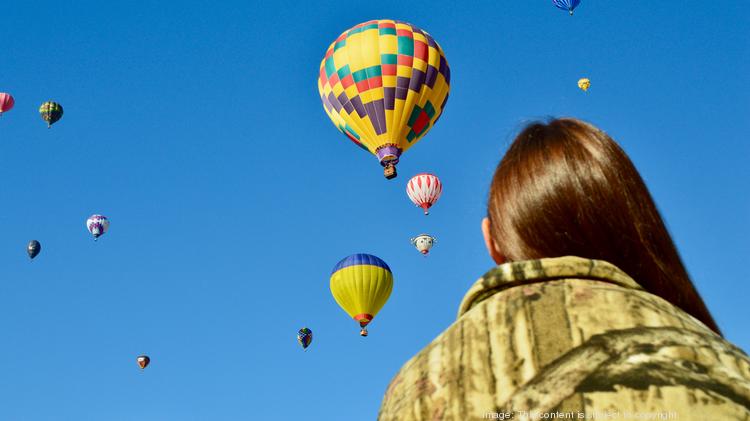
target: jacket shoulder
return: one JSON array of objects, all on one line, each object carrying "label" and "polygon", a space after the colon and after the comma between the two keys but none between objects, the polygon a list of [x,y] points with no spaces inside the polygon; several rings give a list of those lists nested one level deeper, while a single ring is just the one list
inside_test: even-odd
[{"label": "jacket shoulder", "polygon": [[[584,278],[565,278],[552,281],[519,285],[483,299],[460,316],[458,320],[403,366],[388,386],[379,415],[380,420],[481,419],[487,414],[505,411],[544,411],[561,410],[590,412],[610,408],[646,411],[646,402],[650,402],[651,409],[689,408],[692,412],[680,413],[678,419],[719,419],[717,414],[750,414],[750,363],[746,354],[712,332],[701,323],[664,300],[639,289]],[[698,418],[713,411],[710,418]]]}]

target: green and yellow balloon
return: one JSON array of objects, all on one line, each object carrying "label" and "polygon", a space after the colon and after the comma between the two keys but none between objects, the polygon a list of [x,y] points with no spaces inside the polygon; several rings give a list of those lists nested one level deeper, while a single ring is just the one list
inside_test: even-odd
[{"label": "green and yellow balloon", "polygon": [[39,109],[39,113],[44,121],[47,122],[48,128],[53,124],[60,120],[63,115],[63,107],[58,103],[49,101],[42,104]]}]

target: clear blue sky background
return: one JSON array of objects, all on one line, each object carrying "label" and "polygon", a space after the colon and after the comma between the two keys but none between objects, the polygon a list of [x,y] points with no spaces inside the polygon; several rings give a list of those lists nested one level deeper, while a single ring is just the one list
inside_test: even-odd
[{"label": "clear blue sky background", "polygon": [[[386,386],[401,365],[454,320],[459,302],[471,283],[493,265],[484,250],[479,227],[491,173],[514,135],[529,120],[551,116],[576,116],[598,124],[623,145],[648,183],[694,280],[729,340],[749,350],[749,246],[750,18],[745,1],[584,1],[572,18],[546,0],[502,2],[406,1],[350,2],[338,1],[279,6],[272,2],[133,2],[7,2],[2,5],[0,90],[15,94],[16,107],[0,120],[0,320],[2,326],[0,410],[1,420],[374,420]],[[316,85],[319,64],[329,43],[348,27],[373,18],[406,19],[430,32],[445,49],[452,71],[452,89],[445,113],[433,131],[401,160],[398,179],[385,181],[375,158],[361,151],[334,129],[321,107]],[[329,271],[340,258],[355,252],[372,252],[387,261],[395,274],[394,293],[365,338],[329,295]],[[445,182],[444,196],[427,218],[406,199],[405,184],[411,174],[433,170]],[[36,110],[46,99],[63,103],[66,116],[49,131]],[[83,225],[91,213],[107,214],[112,224],[109,232],[95,244]],[[408,239],[424,230],[440,239],[429,259],[421,258]],[[302,352],[294,336],[303,325],[314,330],[315,339],[308,352]],[[41,240],[43,253],[31,264],[24,248],[30,239]],[[141,373],[134,360],[141,352],[152,356],[152,365]],[[593,86],[586,95],[575,86],[579,77],[590,76]]]}]

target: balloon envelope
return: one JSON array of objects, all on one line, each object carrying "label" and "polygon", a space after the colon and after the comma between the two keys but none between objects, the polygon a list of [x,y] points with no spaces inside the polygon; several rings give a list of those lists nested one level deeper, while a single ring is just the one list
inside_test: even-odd
[{"label": "balloon envelope", "polygon": [[581,78],[578,82],[578,87],[585,92],[588,90],[591,84],[590,80],[587,78]]},{"label": "balloon envelope", "polygon": [[52,126],[51,125],[60,120],[63,115],[63,107],[59,104],[55,102],[49,101],[42,104],[39,109],[39,112],[43,120],[47,122],[48,128]]},{"label": "balloon envelope", "polygon": [[450,85],[450,70],[445,56],[440,46],[427,32],[411,24],[393,20],[373,20],[355,26],[341,34],[329,47],[320,65],[318,87],[325,111],[335,126],[355,144],[375,155],[385,169],[386,178],[396,177],[395,167],[402,153],[418,142],[432,127],[443,112],[448,97]]},{"label": "balloon envelope", "polygon": [[310,345],[312,341],[313,335],[312,331],[308,328],[303,328],[298,331],[297,339],[301,346],[305,349]]},{"label": "balloon envelope", "polygon": [[552,0],[554,6],[560,9],[568,11],[571,16],[575,8],[580,4],[581,0]]},{"label": "balloon envelope", "polygon": [[146,355],[142,355],[137,357],[137,362],[140,368],[144,369],[148,366],[150,362],[150,358]]},{"label": "balloon envelope", "polygon": [[408,196],[415,205],[423,209],[425,215],[429,214],[428,209],[432,207],[440,197],[442,193],[442,184],[438,177],[433,174],[426,173],[422,173],[411,178],[407,184],[406,192]]},{"label": "balloon envelope", "polygon": [[14,104],[14,100],[13,96],[7,93],[0,93],[0,115],[1,117],[2,113],[6,112],[13,108]]},{"label": "balloon envelope", "polygon": [[27,252],[30,258],[33,259],[40,253],[41,249],[41,244],[36,240],[32,240],[28,243],[27,248]]},{"label": "balloon envelope", "polygon": [[343,259],[337,263],[332,272],[330,280],[330,288],[335,300],[344,311],[364,328],[382,308],[391,294],[393,285],[393,278],[390,268],[383,260],[375,256],[367,254],[354,254]]},{"label": "balloon envelope", "polygon": [[421,234],[411,239],[411,242],[419,252],[426,256],[429,252],[436,242],[435,238],[428,234]]},{"label": "balloon envelope", "polygon": [[94,237],[96,239],[105,233],[106,233],[109,227],[109,221],[107,217],[102,215],[95,214],[87,219],[86,224],[88,230]]}]

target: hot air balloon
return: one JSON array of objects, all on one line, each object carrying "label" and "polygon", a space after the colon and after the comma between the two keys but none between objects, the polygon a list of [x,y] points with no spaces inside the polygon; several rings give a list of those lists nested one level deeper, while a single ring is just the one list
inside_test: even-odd
[{"label": "hot air balloon", "polygon": [[106,216],[95,214],[90,217],[86,220],[86,225],[89,231],[94,237],[95,241],[102,235],[108,231],[109,225],[109,221]]},{"label": "hot air balloon", "polygon": [[391,293],[393,285],[393,278],[390,268],[383,260],[375,256],[367,254],[354,254],[343,259],[337,263],[332,272],[330,280],[330,288],[334,298],[341,308],[349,314],[355,321],[359,322],[361,328],[360,335],[367,336],[368,332],[366,327],[387,301]]},{"label": "hot air balloon", "polygon": [[49,128],[55,123],[60,120],[63,115],[63,107],[59,104],[55,102],[49,101],[44,103],[40,106],[39,111],[43,120],[47,122]]},{"label": "hot air balloon", "polygon": [[298,331],[297,339],[301,346],[306,350],[311,343],[313,338],[313,332],[308,328],[304,327]]},{"label": "hot air balloon", "polygon": [[578,87],[585,92],[588,90],[591,84],[590,80],[587,78],[580,78],[578,82]]},{"label": "hot air balloon", "polygon": [[581,0],[552,0],[554,6],[558,8],[563,10],[567,10],[572,17],[575,8],[580,4]]},{"label": "hot air balloon", "polygon": [[413,203],[424,210],[425,215],[429,214],[428,210],[440,197],[442,193],[442,184],[438,177],[432,174],[426,173],[421,173],[411,178],[407,184],[407,194]]},{"label": "hot air balloon", "polygon": [[445,55],[437,43],[428,33],[413,25],[395,20],[373,20],[355,26],[341,34],[329,47],[321,63],[318,86],[325,111],[335,126],[354,143],[376,156],[384,168],[384,175],[388,180],[396,177],[396,166],[402,154],[421,139],[432,127],[443,112],[449,93],[450,71]]},{"label": "hot air balloon", "polygon": [[137,362],[140,368],[144,369],[148,366],[150,362],[150,358],[146,355],[141,355],[137,357]]},{"label": "hot air balloon", "polygon": [[36,240],[32,240],[28,243],[27,248],[27,252],[29,256],[32,260],[40,253],[41,249],[41,244]]},{"label": "hot air balloon", "polygon": [[0,115],[1,117],[3,113],[8,111],[13,108],[14,104],[14,100],[13,96],[7,93],[0,93]]},{"label": "hot air balloon", "polygon": [[415,246],[418,251],[424,255],[428,255],[430,250],[437,241],[436,239],[428,234],[421,234],[411,239],[411,243]]}]

